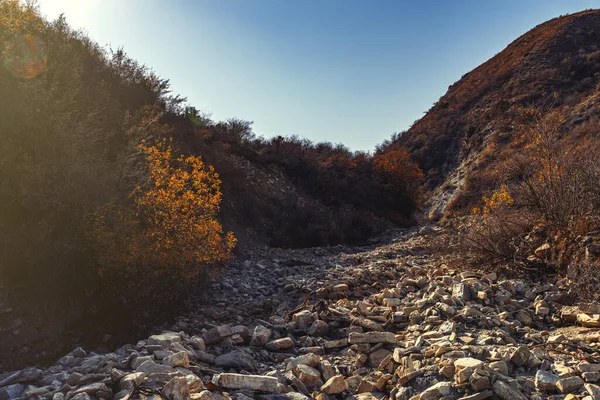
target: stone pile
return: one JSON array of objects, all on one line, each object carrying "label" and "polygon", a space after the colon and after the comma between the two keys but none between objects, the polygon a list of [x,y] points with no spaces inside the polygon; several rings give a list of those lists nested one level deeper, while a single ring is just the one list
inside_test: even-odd
[{"label": "stone pile", "polygon": [[[568,279],[557,279],[543,284],[500,278],[495,274],[449,268],[450,262],[424,254],[420,249],[428,234],[422,233],[366,252],[339,257],[333,266],[304,275],[302,283],[282,275],[271,298],[265,293],[251,299],[261,302],[270,298],[269,314],[248,313],[249,304],[232,302],[241,312],[233,316],[223,311],[223,305],[205,308],[202,315],[207,320],[199,325],[181,320],[168,330],[110,353],[98,354],[77,348],[47,369],[34,368],[0,375],[0,400],[13,398],[66,400],[119,399],[320,399],[476,400],[481,399],[600,399],[600,315],[600,306],[595,304],[573,305]],[[220,282],[236,290],[233,278]],[[246,266],[252,273],[255,260]],[[335,260],[330,258],[322,263],[327,266]],[[271,270],[262,266],[257,271]]]}]

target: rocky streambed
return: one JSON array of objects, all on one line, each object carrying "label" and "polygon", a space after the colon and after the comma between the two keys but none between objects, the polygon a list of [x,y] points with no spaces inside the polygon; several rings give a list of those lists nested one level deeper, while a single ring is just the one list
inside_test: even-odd
[{"label": "rocky streambed", "polygon": [[0,400],[13,398],[66,400],[109,399],[364,399],[433,400],[442,399],[600,399],[600,306],[595,304],[574,304],[568,278],[548,278],[541,282],[502,278],[493,273],[461,268],[452,256],[436,255],[427,250],[427,243],[442,233],[438,227],[429,227],[405,233],[384,244],[362,249],[326,248],[291,251],[262,249],[250,254],[249,259],[234,266],[213,286],[214,292],[194,314],[181,317],[152,336],[101,355],[78,347],[48,368],[29,368],[0,375]]}]

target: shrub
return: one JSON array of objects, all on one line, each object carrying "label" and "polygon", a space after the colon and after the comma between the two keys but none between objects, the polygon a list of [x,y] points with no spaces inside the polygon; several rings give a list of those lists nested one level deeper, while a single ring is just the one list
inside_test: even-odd
[{"label": "shrub", "polygon": [[37,33],[42,31],[44,27],[43,21],[39,17],[36,9],[32,4],[23,2],[19,0],[0,0],[0,43],[5,44],[16,35],[31,33]]},{"label": "shrub", "polygon": [[403,188],[405,190],[415,193],[424,176],[422,172],[411,158],[408,152],[403,149],[396,149],[385,152],[376,154],[373,158],[373,164],[382,181],[390,185]]},{"label": "shrub", "polygon": [[479,207],[474,207],[472,211],[475,221],[469,227],[469,231],[465,239],[469,248],[479,254],[497,261],[514,262],[517,254],[524,245],[526,235],[533,225],[536,219],[529,210],[515,207],[513,198],[509,193],[506,185],[501,185],[499,189],[495,190],[490,197],[483,197],[483,205]]},{"label": "shrub", "polygon": [[592,138],[585,139],[575,144],[566,144],[560,140],[563,120],[556,114],[552,114],[542,120],[538,114],[534,114],[534,124],[525,128],[522,138],[525,143],[524,155],[530,163],[529,167],[525,168],[522,160],[513,166],[513,170],[519,168],[522,172],[523,182],[521,189],[525,202],[540,213],[551,231],[559,233],[563,237],[573,241],[577,235],[585,234],[599,223],[600,188],[597,183],[600,176],[600,156],[598,152],[600,145],[596,139]]},{"label": "shrub", "polygon": [[[600,189],[597,183],[600,176],[600,144],[596,138],[588,138],[576,144],[564,141],[563,122],[555,112],[542,118],[537,111],[525,110],[524,114],[529,121],[520,126],[521,150],[500,169],[509,185],[503,185],[488,198],[483,198],[483,206],[474,209],[475,223],[466,239],[473,250],[499,259],[540,265],[544,264],[563,271],[580,250],[579,238],[600,227]],[[534,249],[542,243],[550,244],[550,251],[545,253],[542,260],[532,254]]]},{"label": "shrub", "polygon": [[171,144],[162,141],[155,145],[142,144],[139,148],[146,158],[148,180],[131,191],[131,207],[108,205],[98,210],[90,224],[89,243],[96,253],[99,267],[98,272],[101,279],[107,283],[106,288],[130,302],[142,302],[160,296],[170,295],[175,297],[208,272],[207,268],[221,266],[230,256],[236,240],[231,233],[224,234],[217,217],[221,200],[220,181],[212,166],[206,166],[198,156],[174,156]]},{"label": "shrub", "polygon": [[375,154],[372,160],[375,171],[375,179],[380,183],[388,197],[388,203],[394,204],[393,208],[397,210],[409,209],[410,210],[416,210],[419,205],[419,187],[423,181],[424,174],[413,160],[405,149],[400,149],[396,148],[385,152]]}]

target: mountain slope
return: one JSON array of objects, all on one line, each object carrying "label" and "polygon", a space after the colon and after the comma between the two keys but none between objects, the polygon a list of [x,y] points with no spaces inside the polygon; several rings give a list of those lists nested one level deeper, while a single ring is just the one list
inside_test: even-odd
[{"label": "mountain slope", "polygon": [[465,75],[448,90],[423,118],[418,121],[392,145],[405,145],[426,174],[426,185],[432,195],[430,202],[435,215],[447,209],[461,209],[481,198],[481,194],[493,186],[495,179],[491,172],[496,162],[507,155],[508,144],[514,142],[520,109],[524,107],[536,107],[544,116],[553,110],[563,117],[565,126],[570,130],[576,129],[579,134],[586,134],[598,116],[597,87],[600,80],[600,10],[589,10],[553,19],[540,25],[518,38],[499,54]]}]

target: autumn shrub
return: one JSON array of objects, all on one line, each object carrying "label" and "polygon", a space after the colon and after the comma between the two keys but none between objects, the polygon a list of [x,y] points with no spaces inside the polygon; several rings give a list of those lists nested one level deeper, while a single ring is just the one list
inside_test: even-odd
[{"label": "autumn shrub", "polygon": [[19,0],[2,0],[0,3],[0,43],[6,44],[11,39],[17,35],[26,34],[38,33],[42,31],[44,27],[44,22],[40,19],[36,9],[32,3],[26,3]]},{"label": "autumn shrub", "polygon": [[597,183],[600,176],[600,155],[598,151],[600,144],[597,138],[586,138],[574,144],[561,142],[560,131],[563,121],[556,113],[542,119],[535,115],[535,123],[523,133],[526,141],[525,152],[532,165],[526,170],[522,161],[513,166],[524,172],[522,192],[525,200],[542,214],[545,223],[551,230],[570,240],[574,240],[576,236],[586,233],[598,224],[600,197],[600,188]]},{"label": "autumn shrub", "polygon": [[131,205],[124,206],[109,204],[99,209],[93,217],[88,234],[88,243],[96,254],[99,278],[105,285],[105,290],[112,295],[122,297],[124,303],[142,303],[166,297],[176,298],[209,273],[210,269],[222,266],[230,257],[235,241],[232,233],[225,233],[217,219],[221,200],[220,181],[212,166],[206,166],[198,156],[175,156],[170,142],[162,141],[154,145],[143,144],[139,146],[140,152],[145,156],[147,180],[138,185],[130,194]]}]

